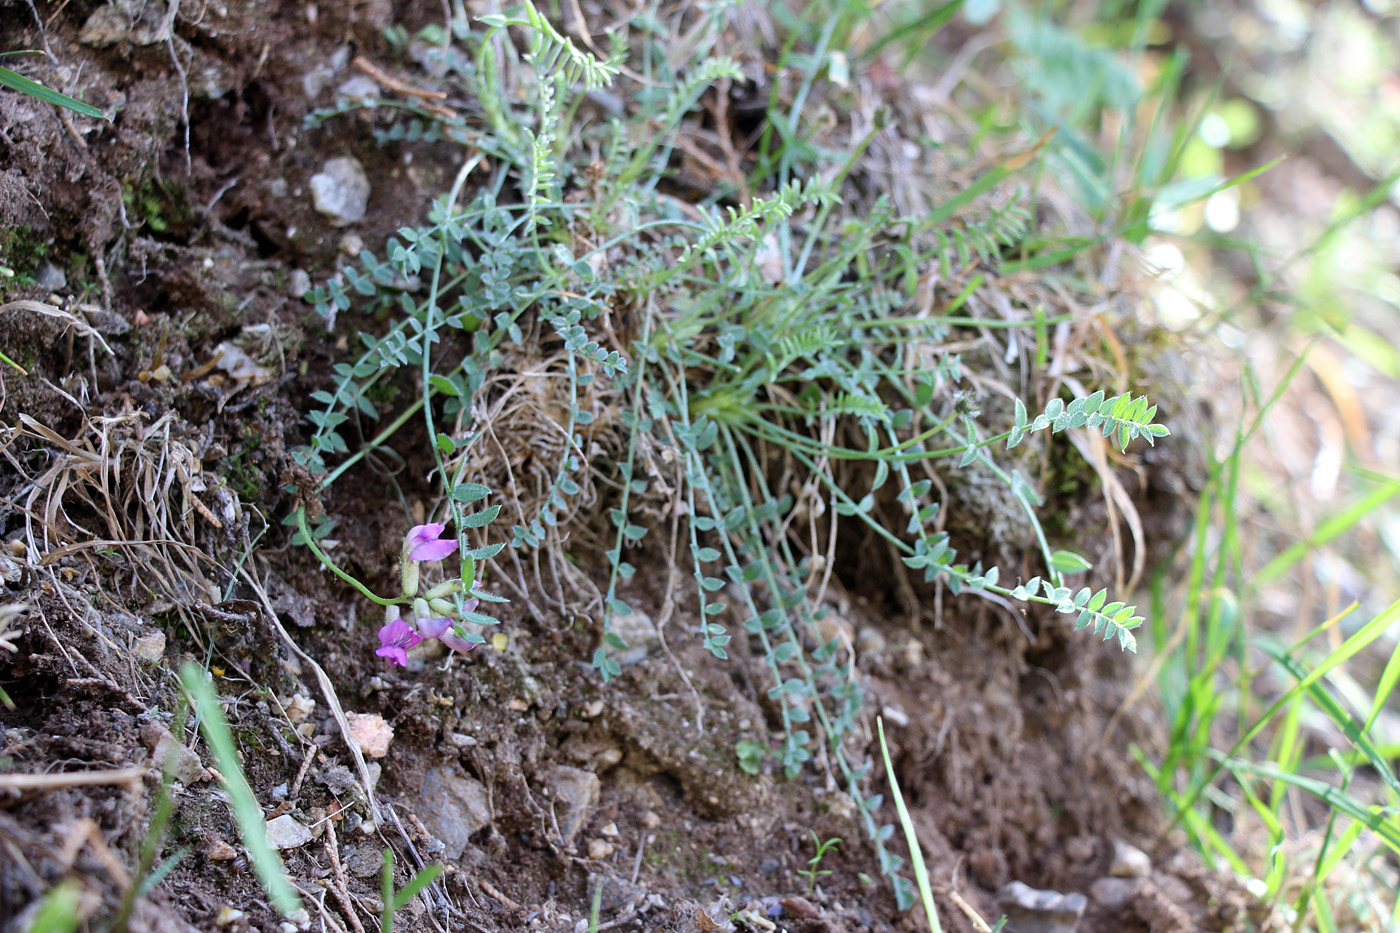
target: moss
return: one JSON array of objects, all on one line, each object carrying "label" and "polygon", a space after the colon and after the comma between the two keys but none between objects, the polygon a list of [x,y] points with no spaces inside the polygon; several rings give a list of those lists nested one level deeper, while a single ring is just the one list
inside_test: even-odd
[{"label": "moss", "polygon": [[28,226],[0,228],[0,265],[12,271],[15,277],[15,284],[32,284],[34,275],[47,258],[51,245],[49,241],[36,233]]}]

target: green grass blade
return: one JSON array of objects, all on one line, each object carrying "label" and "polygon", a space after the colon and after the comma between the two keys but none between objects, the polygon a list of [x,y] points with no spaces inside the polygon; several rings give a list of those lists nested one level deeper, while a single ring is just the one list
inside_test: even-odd
[{"label": "green grass blade", "polygon": [[880,744],[887,777],[910,854],[911,864],[931,929],[935,933],[941,933],[941,927],[919,841],[895,776],[884,733],[882,717],[877,717]]},{"label": "green grass blade", "polygon": [[77,928],[80,921],[80,904],[82,893],[82,887],[76,880],[68,879],[55,886],[45,895],[43,903],[34,917],[28,933],[73,933]]},{"label": "green grass blade", "polygon": [[1251,774],[1291,784],[1319,798],[1335,809],[1367,826],[1395,853],[1400,854],[1400,818],[1380,812],[1380,808],[1368,807],[1324,781],[1283,771],[1270,765],[1258,764],[1237,758],[1228,758],[1221,763],[1232,772]]},{"label": "green grass blade", "polygon": [[98,109],[22,76],[8,68],[0,67],[0,86],[7,87],[48,103],[74,111],[84,116],[106,120],[105,114]]},{"label": "green grass blade", "polygon": [[264,815],[245,779],[224,713],[205,677],[204,670],[191,662],[181,666],[180,676],[183,687],[192,699],[199,718],[201,731],[213,754],[223,777],[231,808],[259,880],[275,906],[285,917],[301,908],[301,902],[287,875],[279,857],[267,842]]},{"label": "green grass blade", "polygon": [[1254,590],[1284,574],[1307,556],[1351,529],[1386,503],[1400,494],[1400,482],[1390,481],[1341,512],[1323,521],[1307,539],[1296,543],[1275,557],[1255,574],[1250,583],[1250,589]]}]

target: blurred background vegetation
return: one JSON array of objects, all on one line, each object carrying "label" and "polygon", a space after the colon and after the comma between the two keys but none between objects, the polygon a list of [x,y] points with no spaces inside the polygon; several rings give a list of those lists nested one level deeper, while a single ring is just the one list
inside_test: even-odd
[{"label": "blurred background vegetation", "polygon": [[989,30],[953,54],[953,66],[977,72],[976,56],[1006,62],[1005,74],[981,81],[983,100],[966,104],[989,131],[1017,127],[1033,136],[1058,128],[1048,170],[1062,173],[1103,229],[1141,247],[1132,258],[1148,281],[1143,314],[1180,335],[1191,398],[1181,408],[1202,414],[1198,431],[1172,429],[1199,443],[1208,459],[1195,530],[1177,562],[1156,574],[1146,672],[1130,714],[1164,716],[1170,737],[1163,748],[1135,750],[1164,793],[1169,810],[1206,861],[1236,872],[1275,905],[1277,926],[1286,929],[1394,929],[1397,843],[1400,839],[1393,761],[1400,752],[1396,612],[1400,588],[1400,383],[1400,78],[1400,20],[1395,2],[1050,3],[1031,8],[980,0],[963,4],[961,18]]}]

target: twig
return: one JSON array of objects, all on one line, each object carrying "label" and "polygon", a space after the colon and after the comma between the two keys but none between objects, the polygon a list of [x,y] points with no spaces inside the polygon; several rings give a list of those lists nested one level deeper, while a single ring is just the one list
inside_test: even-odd
[{"label": "twig", "polygon": [[486,894],[509,908],[517,910],[523,910],[522,906],[498,890],[487,880],[483,878],[479,880],[479,885]]},{"label": "twig", "polygon": [[437,101],[446,99],[446,92],[421,89],[406,83],[386,73],[363,56],[356,56],[352,63],[357,68],[380,84],[400,94],[427,100]]},{"label": "twig", "polygon": [[347,879],[338,854],[338,844],[332,822],[327,822],[325,829],[325,850],[331,863],[336,883],[331,889],[341,905],[350,924],[357,933],[366,933],[355,911],[355,907],[349,895]]},{"label": "twig", "polygon": [[140,780],[145,773],[145,768],[127,768],[118,770],[74,772],[54,774],[0,774],[0,792],[16,793],[27,790],[46,790],[82,786],[132,784]]}]

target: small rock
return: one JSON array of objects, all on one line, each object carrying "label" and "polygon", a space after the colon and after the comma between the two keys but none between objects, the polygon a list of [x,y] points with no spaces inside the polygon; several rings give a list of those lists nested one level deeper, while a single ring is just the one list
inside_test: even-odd
[{"label": "small rock", "polygon": [[856,646],[858,653],[863,656],[868,655],[876,656],[883,655],[887,649],[887,638],[877,629],[866,625],[860,629],[857,635]]},{"label": "small rock", "polygon": [[338,157],[327,161],[320,172],[310,179],[315,209],[330,218],[333,226],[346,226],[365,218],[370,192],[370,183],[361,162],[352,157]]},{"label": "small rock", "polygon": [[198,756],[192,751],[178,742],[165,726],[158,722],[151,721],[142,726],[141,733],[142,740],[151,753],[154,764],[163,770],[173,752],[174,758],[173,773],[174,779],[186,785],[208,777]]},{"label": "small rock", "polygon": [[623,757],[622,749],[615,743],[607,739],[591,738],[581,735],[571,736],[565,743],[562,750],[572,761],[587,768],[597,774],[605,772],[620,763]]},{"label": "small rock", "polygon": [[900,728],[908,726],[910,721],[909,717],[902,709],[888,705],[882,707],[881,713],[882,717]]},{"label": "small rock", "polygon": [[342,856],[344,866],[351,875],[358,878],[369,878],[380,874],[383,866],[383,856],[381,851],[371,846],[361,846]]},{"label": "small rock", "polygon": [[302,76],[302,86],[303,92],[309,101],[314,101],[328,85],[334,77],[334,71],[330,68],[323,65],[313,68]]},{"label": "small rock", "polygon": [[278,850],[283,850],[300,847],[310,841],[313,837],[311,830],[291,816],[285,814],[266,822],[267,841],[270,846]]},{"label": "small rock", "polygon": [[303,694],[294,694],[291,699],[284,703],[284,708],[288,718],[293,724],[300,724],[306,721],[316,708],[316,701],[310,697]]},{"label": "small rock", "polygon": [[340,240],[338,246],[341,252],[348,257],[353,257],[358,256],[363,249],[364,245],[362,238],[357,234],[353,232],[348,232]]},{"label": "small rock", "polygon": [[619,836],[619,831],[615,821],[610,821],[602,827],[600,832],[604,837],[615,838]]},{"label": "small rock", "polygon": [[376,713],[361,714],[350,712],[346,714],[351,734],[363,753],[375,758],[383,758],[387,753],[394,734],[393,729],[381,715]]},{"label": "small rock", "polygon": [[274,198],[278,199],[287,197],[289,193],[290,187],[285,177],[280,176],[271,180],[268,185],[269,194]]},{"label": "small rock", "polygon": [[206,858],[212,861],[233,861],[237,856],[237,850],[231,845],[223,840],[215,840],[206,851]]},{"label": "small rock", "polygon": [[166,646],[166,637],[163,632],[157,630],[138,638],[134,645],[134,652],[136,656],[147,662],[157,662],[163,657]]},{"label": "small rock", "polygon": [[374,80],[366,75],[358,75],[347,80],[338,86],[336,93],[338,98],[342,98],[352,103],[362,103],[378,99],[380,92],[379,84]]},{"label": "small rock", "polygon": [[315,780],[327,787],[333,796],[341,797],[350,792],[357,782],[355,777],[345,765],[334,764],[315,774]]},{"label": "small rock", "polygon": [[583,718],[591,719],[596,718],[602,713],[605,707],[604,701],[600,698],[596,698],[586,703],[580,712]]},{"label": "small rock", "polygon": [[431,834],[444,843],[444,857],[452,862],[459,859],[466,848],[471,836],[491,823],[491,813],[486,789],[479,781],[459,775],[446,768],[434,768],[425,773],[418,814]]},{"label": "small rock", "polygon": [[1148,855],[1141,850],[1122,840],[1115,839],[1113,845],[1114,851],[1109,873],[1112,877],[1127,878],[1140,878],[1145,877],[1151,872],[1151,861]]},{"label": "small rock", "polygon": [[79,43],[96,47],[105,47],[113,45],[127,38],[130,30],[129,18],[113,4],[106,4],[96,9],[87,19],[79,34]]},{"label": "small rock", "polygon": [[476,746],[479,742],[473,737],[466,734],[453,732],[449,737],[450,742],[455,746],[464,748]]},{"label": "small rock", "polygon": [[225,905],[219,911],[215,919],[216,926],[226,926],[234,924],[243,919],[246,915],[244,911]]},{"label": "small rock", "polygon": [[62,292],[67,286],[66,274],[59,268],[51,263],[43,263],[35,273],[35,281],[37,285],[51,292]]},{"label": "small rock", "polygon": [[1013,933],[1073,933],[1087,905],[1087,897],[1078,893],[1063,894],[1055,891],[1033,889],[1020,881],[1014,881],[1002,888],[997,897],[999,907],[1007,917],[1007,930]]},{"label": "small rock", "polygon": [[311,280],[309,274],[303,270],[294,269],[289,276],[288,287],[288,296],[294,299],[301,299],[311,290]]},{"label": "small rock", "polygon": [[1111,910],[1120,910],[1124,908],[1131,897],[1137,884],[1135,879],[1105,877],[1098,879],[1092,883],[1089,889],[1089,896],[1097,903]]},{"label": "small rock", "polygon": [[556,765],[549,773],[547,790],[556,804],[556,815],[565,848],[572,846],[577,834],[587,822],[599,799],[601,786],[597,774],[565,765]]},{"label": "small rock", "polygon": [[793,896],[780,899],[780,903],[784,911],[796,918],[803,919],[818,919],[821,915],[821,911],[803,896]]},{"label": "small rock", "polygon": [[591,839],[588,844],[588,858],[592,860],[602,860],[612,855],[616,848],[610,843],[602,839]]},{"label": "small rock", "polygon": [[648,810],[643,813],[642,818],[642,822],[643,826],[649,829],[653,829],[658,828],[661,824],[661,819],[654,811]]},{"label": "small rock", "polygon": [[621,649],[613,649],[610,645],[608,651],[620,665],[625,667],[637,664],[646,659],[649,654],[660,646],[659,634],[654,622],[646,613],[635,611],[627,615],[614,617],[612,621],[612,631],[626,643],[628,647]]}]

